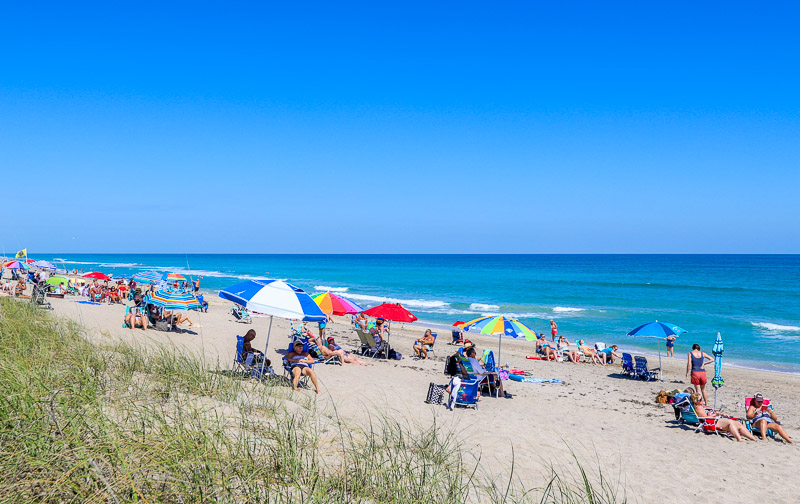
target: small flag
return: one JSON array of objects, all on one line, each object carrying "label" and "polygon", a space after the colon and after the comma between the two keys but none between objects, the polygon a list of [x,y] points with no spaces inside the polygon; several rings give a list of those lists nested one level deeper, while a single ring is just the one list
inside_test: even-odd
[{"label": "small flag", "polygon": [[26,257],[27,257],[27,248],[21,250],[16,253],[15,258]]}]

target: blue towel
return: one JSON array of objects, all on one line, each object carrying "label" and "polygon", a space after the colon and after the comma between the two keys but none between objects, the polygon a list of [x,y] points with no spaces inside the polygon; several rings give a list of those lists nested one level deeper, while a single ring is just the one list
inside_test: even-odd
[{"label": "blue towel", "polygon": [[88,301],[71,301],[74,303],[86,304],[93,305],[100,305],[101,303],[94,302]]},{"label": "blue towel", "polygon": [[509,374],[509,379],[520,382],[533,383],[565,383],[561,380],[555,379],[532,378],[526,376],[513,374]]}]

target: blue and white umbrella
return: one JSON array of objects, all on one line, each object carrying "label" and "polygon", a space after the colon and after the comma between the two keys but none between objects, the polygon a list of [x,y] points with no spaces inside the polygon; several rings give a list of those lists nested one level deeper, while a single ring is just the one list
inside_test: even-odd
[{"label": "blue and white umbrella", "polygon": [[42,260],[38,260],[34,262],[33,261],[32,266],[33,266],[44,269],[48,269],[55,270],[56,268],[53,264],[48,261]]},{"label": "blue and white umbrella", "polygon": [[717,394],[718,389],[724,386],[724,380],[721,376],[722,360],[722,356],[724,349],[723,341],[720,333],[718,332],[712,352],[714,356],[714,361],[715,375],[711,382],[715,390],[715,403],[714,407],[716,408]]},{"label": "blue and white umbrella", "polygon": [[242,306],[253,312],[270,315],[270,322],[265,349],[265,355],[268,347],[273,317],[276,316],[284,318],[315,322],[322,322],[327,321],[327,316],[310,296],[300,288],[279,280],[249,280],[224,289],[219,292],[219,297],[226,299]]},{"label": "blue and white umbrella", "polygon": [[677,337],[686,332],[685,330],[674,324],[660,322],[656,321],[645,323],[633,329],[627,333],[628,336],[637,337],[656,338],[658,341],[659,363],[659,378],[663,380],[661,361],[660,340],[673,335]]}]

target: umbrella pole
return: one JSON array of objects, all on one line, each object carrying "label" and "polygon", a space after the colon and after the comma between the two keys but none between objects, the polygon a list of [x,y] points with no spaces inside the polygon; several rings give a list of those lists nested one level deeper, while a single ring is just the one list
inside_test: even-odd
[{"label": "umbrella pole", "polygon": [[269,343],[269,341],[271,333],[271,329],[273,320],[273,316],[271,314],[270,319],[270,321],[268,329],[268,333],[266,342],[265,346],[264,357],[262,361],[261,371],[261,375],[262,377],[266,366],[267,355],[267,351]]},{"label": "umbrella pole", "polygon": [[494,367],[498,367],[500,362],[502,362],[501,358],[502,338],[502,334],[499,334],[499,342],[497,363]]},{"label": "umbrella pole", "polygon": [[659,371],[660,381],[664,382],[663,381],[663,373],[661,356],[660,345],[660,337],[658,340],[659,364]]}]

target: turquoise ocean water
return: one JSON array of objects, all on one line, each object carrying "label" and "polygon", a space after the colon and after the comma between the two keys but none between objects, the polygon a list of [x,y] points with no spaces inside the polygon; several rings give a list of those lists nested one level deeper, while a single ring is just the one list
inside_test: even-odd
[{"label": "turquoise ocean water", "polygon": [[725,361],[737,365],[800,373],[800,255],[217,255],[39,254],[35,258],[51,260],[70,269],[96,270],[119,274],[147,269],[168,270],[203,277],[201,288],[215,291],[244,279],[283,278],[312,293],[330,290],[349,297],[366,308],[388,300],[398,300],[418,316],[422,325],[448,326],[458,320],[469,320],[485,314],[500,313],[516,316],[536,331],[549,333],[549,319],[554,319],[568,339],[581,338],[656,352],[656,341],[628,338],[626,332],[641,323],[656,319],[680,325],[689,332],[676,343],[676,354],[684,355],[696,341],[709,353],[718,330],[725,340]]}]

